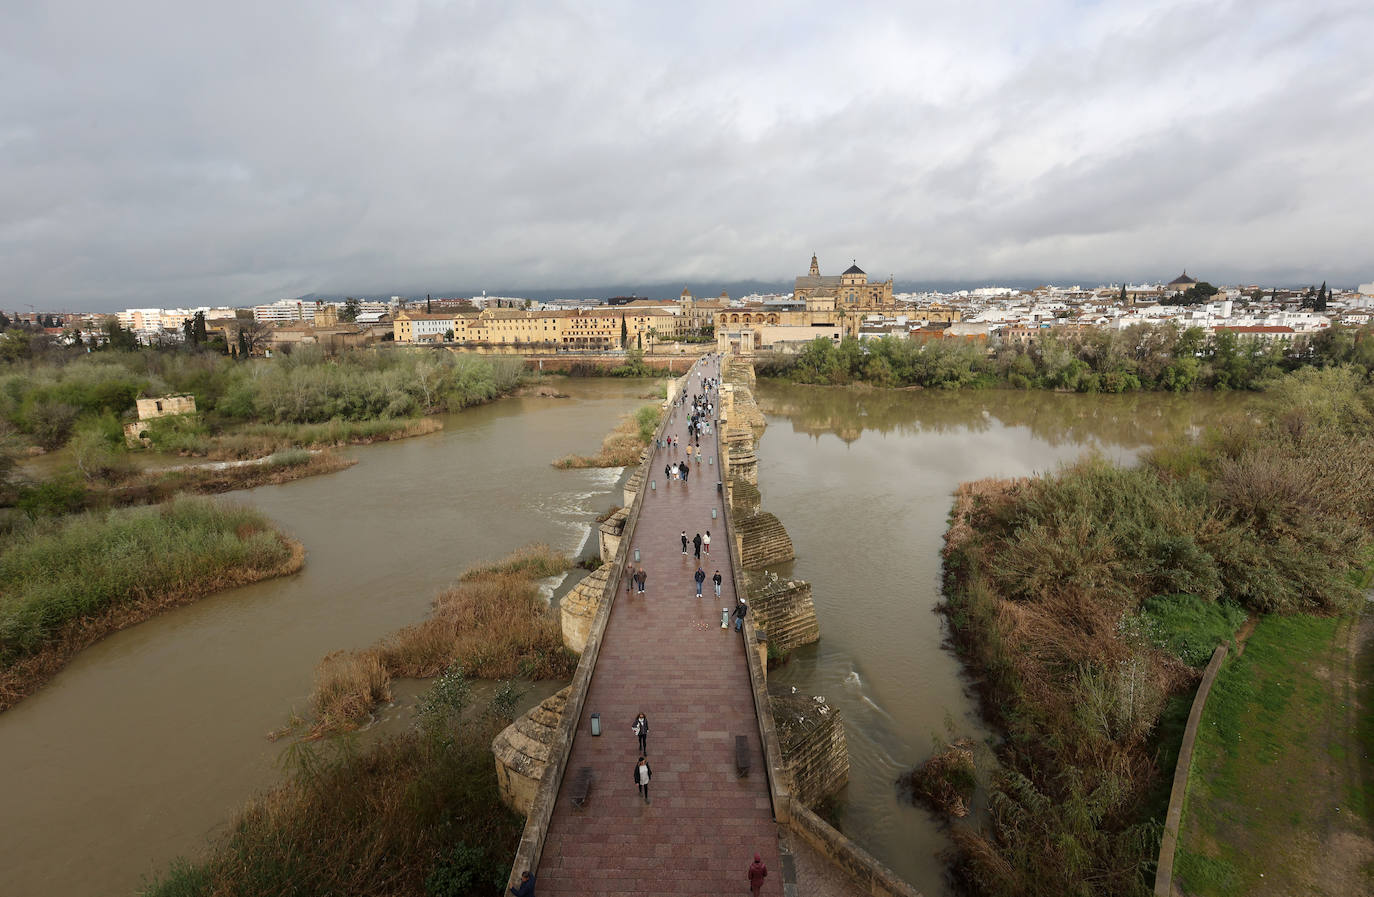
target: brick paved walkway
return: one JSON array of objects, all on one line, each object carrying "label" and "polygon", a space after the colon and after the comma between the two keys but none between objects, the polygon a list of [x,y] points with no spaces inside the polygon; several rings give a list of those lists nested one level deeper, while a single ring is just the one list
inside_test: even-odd
[{"label": "brick paved walkway", "polygon": [[[722,505],[715,488],[717,466],[693,466],[687,485],[664,482],[663,466],[683,455],[658,450],[649,469],[659,488],[647,493],[632,542],[648,575],[646,596],[617,594],[538,869],[537,891],[540,897],[604,895],[748,895],[746,869],[757,851],[770,868],[763,894],[782,895],[782,873],[748,671],[739,633],[720,629],[721,608],[735,606]],[[653,771],[648,806],[639,797],[632,775],[639,749],[630,725],[641,710],[649,721],[647,759]],[[683,557],[679,533],[686,528],[688,537],[711,530],[713,555],[701,558],[707,577],[702,598],[695,597],[693,548]],[[579,769],[589,765],[597,780],[586,809],[573,809],[568,795]],[[735,775],[734,735],[747,734],[753,755],[751,774],[742,780]],[[670,434],[685,435],[686,408],[675,408]],[[701,453],[717,457],[717,434],[702,438]],[[710,577],[719,568],[724,579],[721,599],[714,598]],[[593,712],[601,713],[602,736],[590,736],[589,719]],[[703,377],[718,376],[718,361],[697,366]],[[688,395],[701,390],[693,374]]]}]

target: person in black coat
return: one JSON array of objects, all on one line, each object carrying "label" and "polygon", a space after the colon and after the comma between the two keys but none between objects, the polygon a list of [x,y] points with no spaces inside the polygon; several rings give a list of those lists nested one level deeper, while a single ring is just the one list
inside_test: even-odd
[{"label": "person in black coat", "polygon": [[633,724],[633,730],[637,736],[639,747],[639,752],[642,756],[647,754],[647,749],[646,745],[648,729],[647,717],[641,711],[637,716]]},{"label": "person in black coat", "polygon": [[521,872],[521,880],[519,885],[509,889],[510,893],[516,897],[535,897],[535,877],[528,871]]},{"label": "person in black coat", "polygon": [[640,756],[634,768],[633,774],[635,783],[646,804],[650,802],[648,792],[648,788],[652,773],[649,765],[644,756]]}]

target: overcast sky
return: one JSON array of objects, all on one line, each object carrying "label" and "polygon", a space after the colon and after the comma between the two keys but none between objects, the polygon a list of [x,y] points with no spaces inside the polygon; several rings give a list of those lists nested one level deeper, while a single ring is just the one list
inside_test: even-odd
[{"label": "overcast sky", "polygon": [[819,252],[823,273],[837,273],[855,257],[870,274],[906,280],[1021,278],[1170,279],[1181,270],[1215,281],[1354,283],[1374,279],[1374,10],[1369,0],[1202,2],[757,2],[694,3],[209,0],[0,0],[0,308],[114,309],[127,305],[246,304],[312,292],[420,292],[791,279]]}]

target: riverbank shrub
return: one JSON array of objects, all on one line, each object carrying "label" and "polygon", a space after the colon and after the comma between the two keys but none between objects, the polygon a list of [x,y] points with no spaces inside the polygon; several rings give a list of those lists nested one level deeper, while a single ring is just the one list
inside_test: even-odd
[{"label": "riverbank shrub", "polygon": [[[489,746],[492,739],[510,720],[508,707],[470,708],[467,700],[425,699],[424,725],[359,752],[342,740],[319,745],[296,742],[288,750],[290,775],[286,782],[251,802],[202,864],[176,861],[166,875],[143,889],[144,897],[194,897],[281,894],[315,897],[327,895],[486,895],[503,888],[523,827],[523,819],[501,804]],[[445,679],[462,678],[454,670]]]},{"label": "riverbank shrub", "polygon": [[294,571],[303,562],[300,547],[281,536],[255,511],[198,499],[182,499],[157,508],[79,515],[14,536],[0,553],[0,708],[6,710],[62,666],[73,653],[108,633],[146,618],[159,610],[214,591]]},{"label": "riverbank shrub", "polygon": [[[141,428],[158,450],[204,455],[213,451],[218,439],[243,424],[288,425],[324,425],[337,430],[365,422],[386,424],[440,411],[454,411],[491,400],[518,387],[524,373],[521,359],[416,350],[355,350],[331,358],[315,347],[303,347],[288,356],[240,361],[218,355],[150,350],[11,367],[0,379],[0,418],[48,451],[65,444],[81,419],[112,415],[114,419],[132,414],[137,396],[187,392],[195,397],[198,415],[147,421]],[[307,431],[297,435],[280,428],[277,432],[301,445],[323,444],[325,436]],[[359,431],[342,436],[345,442],[369,434]]]},{"label": "riverbank shrub", "polygon": [[1335,326],[1300,345],[1240,342],[1233,333],[1223,331],[1209,339],[1200,328],[1183,329],[1171,323],[1162,325],[1139,324],[1122,330],[1097,329],[1069,336],[1049,330],[1029,341],[914,340],[893,336],[866,340],[817,338],[795,355],[765,356],[755,360],[757,375],[781,377],[806,384],[839,385],[864,382],[880,387],[979,388],[997,385],[1020,389],[1045,389],[1095,393],[1117,393],[1141,390],[1184,392],[1200,389],[1259,389],[1286,372],[1306,368],[1353,367],[1369,377],[1374,368],[1374,324],[1358,328]]},{"label": "riverbank shrub", "polygon": [[1363,569],[1374,537],[1374,392],[1356,368],[1301,371],[1276,384],[1267,407],[1248,417],[1225,421],[1192,440],[1163,447],[1129,469],[1092,459],[1032,480],[964,484],[958,491],[944,550],[947,608],[956,646],[978,678],[984,711],[1006,734],[1001,771],[992,783],[988,823],[984,829],[956,828],[957,872],[973,892],[990,895],[1143,894],[1158,840],[1158,781],[1167,774],[1152,736],[1169,699],[1189,690],[1216,642],[1228,639],[1245,613],[1341,613],[1360,601],[1354,574]]},{"label": "riverbank shrub", "polygon": [[461,575],[456,585],[437,596],[431,616],[403,629],[360,652],[341,652],[328,656],[318,667],[311,700],[316,733],[347,731],[364,722],[376,704],[387,699],[392,678],[429,678],[456,664],[470,677],[486,679],[559,679],[571,677],[578,658],[563,646],[560,621],[537,589],[539,580],[570,570],[574,562],[544,545],[531,545],[493,564],[476,565]]}]

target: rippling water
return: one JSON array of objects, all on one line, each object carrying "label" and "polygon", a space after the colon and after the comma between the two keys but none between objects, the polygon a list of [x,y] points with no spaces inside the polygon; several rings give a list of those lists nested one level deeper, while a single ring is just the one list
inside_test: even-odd
[{"label": "rippling water", "polygon": [[772,682],[824,697],[843,714],[851,757],[851,781],[839,799],[842,830],[929,896],[944,892],[944,865],[936,855],[949,845],[945,832],[928,814],[898,796],[896,776],[929,757],[934,745],[958,736],[990,741],[955,655],[941,644],[947,633],[936,607],[941,598],[939,553],[955,486],[960,482],[986,477],[1024,476],[1052,470],[1091,451],[1128,463],[1143,449],[1173,435],[1191,431],[1218,414],[1244,409],[1248,396],[1088,396],[1022,392],[861,391],[802,387],[760,380],[756,393],[769,425],[757,449],[763,508],[777,514],[793,539],[798,560],[777,570],[812,582],[822,637],[820,644],[797,651],[789,664],[769,674]]}]

